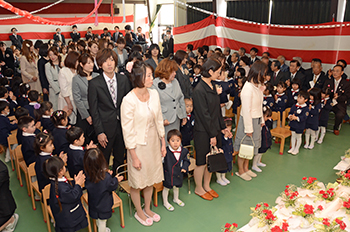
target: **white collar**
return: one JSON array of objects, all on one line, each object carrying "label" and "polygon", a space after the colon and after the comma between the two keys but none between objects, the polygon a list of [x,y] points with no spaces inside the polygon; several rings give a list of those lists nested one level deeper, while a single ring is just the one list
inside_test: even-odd
[{"label": "white collar", "polygon": [[26,137],[33,136],[37,136],[33,133],[31,133],[23,132],[22,135]]},{"label": "white collar", "polygon": [[0,98],[0,101],[3,101],[8,102],[8,100],[3,98]]},{"label": "white collar", "polygon": [[[103,71],[103,76],[106,82],[109,84],[109,82],[111,79],[112,78],[109,78]],[[114,77],[112,79],[115,79],[115,84],[117,80],[116,76],[116,73],[114,71]]]},{"label": "white collar", "polygon": [[31,102],[28,104],[33,106],[39,103],[36,102]]},{"label": "white collar", "polygon": [[272,95],[270,94],[268,95],[264,95],[264,97],[272,97]]},{"label": "white collar", "polygon": [[82,146],[76,146],[72,144],[70,144],[69,147],[70,149],[75,150],[84,150]]},{"label": "white collar", "polygon": [[[63,176],[63,177],[57,179],[59,183],[60,182],[68,182],[67,178]],[[55,181],[55,178],[50,178],[52,177],[48,178],[53,181]]]},{"label": "white collar", "polygon": [[7,117],[7,115],[1,114],[1,116]]},{"label": "white collar", "polygon": [[42,118],[46,118],[50,119],[51,116],[46,115],[42,115]]},{"label": "white collar", "polygon": [[302,107],[302,108],[307,106],[307,104],[305,103],[301,105],[300,106],[297,102],[296,105]]},{"label": "white collar", "polygon": [[295,92],[299,92],[299,89],[295,90],[293,89],[290,91]]},{"label": "white collar", "polygon": [[44,156],[52,156],[52,153],[44,152],[40,152],[39,155]]},{"label": "white collar", "polygon": [[172,149],[172,148],[169,144],[169,148],[171,152],[176,152],[174,151],[181,152],[182,148],[181,146],[176,150]]},{"label": "white collar", "polygon": [[276,77],[279,73],[280,71],[280,69],[276,71],[275,73]]},{"label": "white collar", "polygon": [[334,77],[334,79],[335,83],[339,83],[340,82],[342,78],[339,78],[338,82]]},{"label": "white collar", "polygon": [[278,96],[283,96],[285,93],[284,92],[280,94],[278,93],[275,94]]},{"label": "white collar", "polygon": [[58,125],[57,128],[67,129],[67,126]]},{"label": "white collar", "polygon": [[329,100],[329,97],[325,98],[322,100]]}]

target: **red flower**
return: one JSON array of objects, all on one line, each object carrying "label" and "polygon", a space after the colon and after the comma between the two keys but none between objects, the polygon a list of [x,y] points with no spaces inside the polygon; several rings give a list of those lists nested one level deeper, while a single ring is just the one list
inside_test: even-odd
[{"label": "red flower", "polygon": [[236,228],[238,227],[238,224],[234,223],[231,225]]},{"label": "red flower", "polygon": [[350,208],[350,202],[349,201],[347,202],[343,202],[343,206],[348,209]]},{"label": "red flower", "polygon": [[323,219],[322,223],[327,226],[330,226],[330,223],[328,218],[323,218]]},{"label": "red flower", "polygon": [[280,227],[276,226],[272,228],[271,227],[271,232],[283,232],[283,231]]},{"label": "red flower", "polygon": [[319,210],[323,210],[323,208],[320,204],[318,207]]},{"label": "red flower", "polygon": [[265,208],[266,207],[268,207],[270,206],[266,203],[264,203]]},{"label": "red flower", "polygon": [[324,190],[320,190],[319,193],[320,194],[325,194],[325,191]]},{"label": "red flower", "polygon": [[314,209],[312,205],[305,204],[304,206],[304,210],[305,214],[313,214],[313,211]]},{"label": "red flower", "polygon": [[285,222],[282,224],[282,227],[283,231],[288,231],[289,224]]},{"label": "red flower", "polygon": [[286,188],[289,188],[291,186],[287,185]]},{"label": "red flower", "polygon": [[225,229],[225,231],[223,232],[229,232],[229,229]]},{"label": "red flower", "polygon": [[323,194],[323,196],[322,197],[326,199],[328,198],[328,195],[327,194]]},{"label": "red flower", "polygon": [[338,225],[339,223],[340,229],[345,230],[346,226],[346,224],[341,220],[337,219],[335,220]]},{"label": "red flower", "polygon": [[230,228],[231,226],[231,224],[230,223],[226,223],[225,226],[225,228]]},{"label": "red flower", "polygon": [[261,204],[257,204],[255,208],[255,210],[256,210],[261,207]]},{"label": "red flower", "polygon": [[307,178],[308,177],[303,177],[302,180],[306,180]]}]

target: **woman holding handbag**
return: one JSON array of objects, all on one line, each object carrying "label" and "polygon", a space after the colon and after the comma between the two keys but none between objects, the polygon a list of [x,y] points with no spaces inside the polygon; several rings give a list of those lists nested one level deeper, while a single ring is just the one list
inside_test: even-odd
[{"label": "woman holding handbag", "polygon": [[203,65],[201,73],[203,78],[198,83],[193,93],[193,98],[194,114],[196,115],[196,119],[194,127],[194,142],[196,153],[196,164],[197,166],[194,171],[194,175],[196,186],[194,193],[206,200],[211,200],[218,197],[218,194],[210,188],[211,173],[208,170],[206,160],[206,156],[211,150],[211,146],[221,147],[221,131],[227,129],[221,114],[220,101],[216,86],[213,82],[215,80],[220,76],[221,70],[221,64],[218,60],[209,58]]},{"label": "woman holding handbag", "polygon": [[[249,181],[257,175],[249,169],[249,160],[253,158],[253,152],[255,156],[258,154],[258,150],[261,144],[261,126],[264,125],[263,114],[262,108],[263,104],[264,78],[267,67],[262,61],[256,61],[252,66],[248,74],[247,81],[242,88],[241,97],[242,106],[240,119],[238,124],[234,147],[235,153],[239,153],[238,158],[238,163],[239,171],[235,174],[244,180]],[[250,150],[251,147],[251,154],[245,154]]]}]

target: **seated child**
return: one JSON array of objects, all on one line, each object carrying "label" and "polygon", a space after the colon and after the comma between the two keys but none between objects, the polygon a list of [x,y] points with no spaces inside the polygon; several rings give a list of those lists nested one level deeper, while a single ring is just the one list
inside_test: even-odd
[{"label": "seated child", "polygon": [[28,95],[29,90],[30,92],[30,85],[26,83],[21,83],[19,86],[19,91],[20,95],[17,99],[17,102],[19,106],[24,107],[24,106],[29,104]]},{"label": "seated child", "polygon": [[[83,163],[85,151],[83,146],[85,141],[85,139],[83,131],[80,127],[75,127],[73,126],[66,131],[66,137],[70,145],[69,146],[67,153],[67,160],[68,170],[70,174],[71,177],[78,174],[80,170],[84,170]],[[87,146],[86,150],[92,148],[96,148],[96,144],[95,146],[92,141],[91,141],[89,145]]]},{"label": "seated child", "polygon": [[296,79],[294,78],[291,83],[291,88],[287,90],[288,101],[287,108],[292,106],[296,104],[297,102],[298,93],[299,93],[301,85],[299,79]]},{"label": "seated child", "polygon": [[274,106],[274,102],[275,102],[273,95],[274,91],[274,88],[272,84],[270,83],[266,83],[265,85],[266,87],[264,91],[263,90],[264,97],[263,106],[268,106],[271,110]]},{"label": "seated child", "polygon": [[257,172],[262,172],[262,171],[259,167],[259,166],[264,167],[267,165],[261,162],[262,155],[271,147],[272,143],[272,138],[271,134],[270,129],[272,126],[272,122],[271,118],[272,114],[272,110],[267,106],[263,106],[263,115],[265,123],[262,127],[261,132],[261,146],[258,151],[258,154],[254,156],[253,161],[252,170],[256,171]]},{"label": "seated child", "polygon": [[35,118],[34,110],[37,109],[39,109],[40,105],[38,102],[40,98],[39,95],[38,91],[34,90],[30,90],[28,94],[28,96],[29,104],[23,107],[29,110],[29,115],[34,118]]},{"label": "seated child", "polygon": [[81,201],[81,196],[83,195],[82,188],[85,182],[85,176],[81,170],[78,175],[74,177],[74,181],[70,182],[64,175],[66,171],[63,160],[58,157],[51,157],[43,162],[43,168],[45,176],[49,183],[51,183],[49,204],[55,221],[55,231],[77,231],[87,227],[88,225],[86,214]]},{"label": "seated child", "polygon": [[11,91],[9,93],[8,89],[3,86],[0,86],[0,101],[3,101],[9,103],[9,106],[10,112],[9,116],[13,116],[14,114],[14,112],[18,106],[16,99],[16,98]]},{"label": "seated child", "polygon": [[95,220],[99,231],[111,231],[106,228],[107,219],[111,218],[112,214],[113,198],[113,193],[117,188],[119,183],[123,178],[123,176],[115,175],[117,176],[112,176],[112,171],[108,169],[108,165],[106,161],[102,152],[95,146],[95,148],[87,149],[85,156],[83,161],[86,174],[86,179],[85,186],[87,190],[88,194],[89,216]]},{"label": "seated child", "polygon": [[[331,101],[332,94],[332,90],[329,88],[323,88],[321,92],[321,110],[319,116],[319,128],[316,134],[316,138],[318,144],[322,144],[323,142],[324,137],[326,133],[326,129],[328,124],[329,116],[329,114],[332,109],[332,99]],[[320,134],[319,138],[318,138],[319,133]]]},{"label": "seated child", "polygon": [[309,105],[309,114],[306,121],[306,122],[305,143],[304,148],[309,149],[313,149],[316,138],[316,134],[318,130],[319,118],[319,114],[321,110],[321,89],[317,88],[311,88],[309,92],[310,96]]},{"label": "seated child", "polygon": [[285,82],[280,81],[277,85],[277,92],[275,95],[275,105],[273,109],[273,111],[280,112],[280,118],[282,118],[282,114],[285,109],[287,108],[288,98],[286,94],[285,95],[286,88],[286,86]]},{"label": "seated child", "polygon": [[62,110],[58,110],[52,113],[54,114],[50,117],[55,127],[52,132],[53,138],[54,136],[54,141],[55,153],[57,153],[57,154],[61,152],[67,153],[69,145],[69,143],[66,138],[67,127],[68,121],[68,117],[66,112]]},{"label": "seated child", "polygon": [[22,146],[21,148],[24,160],[27,166],[27,167],[32,163],[36,161],[36,157],[34,149],[35,133],[34,133],[36,129],[33,118],[29,116],[22,116],[18,121],[18,127],[22,132],[22,140],[21,142]]},{"label": "seated child", "polygon": [[297,102],[291,109],[288,118],[290,121],[289,126],[290,124],[290,130],[292,131],[291,140],[291,149],[287,152],[293,154],[291,155],[296,155],[299,153],[299,149],[302,141],[302,134],[306,126],[306,121],[309,114],[309,108],[306,103],[309,99],[310,94],[306,91],[300,91],[298,95]]},{"label": "seated child", "polygon": [[225,132],[225,134],[221,133],[222,139],[222,147],[227,164],[228,168],[227,170],[216,172],[217,179],[217,183],[223,186],[225,186],[231,182],[226,178],[226,173],[231,172],[232,168],[233,154],[233,149],[232,132],[231,134],[232,126],[232,119],[230,118],[226,118],[225,120],[225,124],[227,129]]},{"label": "seated child", "polygon": [[173,129],[168,132],[167,136],[167,140],[169,144],[166,155],[163,160],[164,178],[163,184],[164,188],[162,194],[163,200],[163,204],[166,209],[170,211],[174,211],[174,207],[168,202],[169,189],[173,189],[174,196],[173,201],[182,207],[186,204],[179,199],[179,188],[182,187],[183,179],[183,174],[188,172],[188,168],[190,164],[189,157],[189,151],[185,148],[181,147],[181,142],[182,136],[179,130]]},{"label": "seated child", "polygon": [[3,75],[4,73],[4,79],[5,77],[8,81],[7,84],[4,85],[4,87],[6,87],[10,93],[11,90],[12,92],[12,88],[10,86],[12,79],[14,76],[14,70],[10,69],[12,68],[8,68],[4,70]]},{"label": "seated child", "polygon": [[10,153],[8,148],[8,144],[7,137],[12,133],[10,132],[17,129],[17,120],[10,122],[9,118],[6,116],[8,116],[10,112],[9,107],[9,103],[8,103],[4,101],[0,101],[0,144],[8,149],[6,151],[5,162],[9,162],[11,160],[10,155]]},{"label": "seated child", "polygon": [[180,131],[182,135],[182,146],[188,146],[193,139],[193,134],[194,122],[195,118],[193,114],[192,113],[193,107],[193,103],[192,99],[186,98],[184,100],[185,102],[187,118],[187,122],[184,124],[183,122],[181,125]]},{"label": "seated child", "polygon": [[191,84],[193,88],[194,89],[201,79],[201,65],[198,64],[194,66],[193,71],[194,71],[193,78],[193,82],[191,82]]},{"label": "seated child", "polygon": [[55,127],[51,119],[51,115],[53,114],[53,107],[52,103],[48,101],[45,101],[40,104],[40,108],[35,111],[37,121],[41,121],[42,130],[47,130],[48,132],[52,132]]}]

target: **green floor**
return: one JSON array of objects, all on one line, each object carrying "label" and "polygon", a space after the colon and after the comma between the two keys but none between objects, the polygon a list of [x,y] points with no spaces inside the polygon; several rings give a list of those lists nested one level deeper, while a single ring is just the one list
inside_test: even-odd
[{"label": "green floor", "polygon": [[[188,194],[187,181],[180,191],[180,199],[186,203],[185,207],[181,207],[174,205],[175,211],[169,212],[162,206],[161,193],[159,193],[160,202],[158,207],[153,207],[153,210],[161,215],[162,219],[161,221],[148,228],[144,227],[133,218],[129,216],[129,208],[126,194],[122,193],[120,195],[123,201],[125,221],[125,229],[120,228],[119,212],[118,209],[108,221],[108,226],[113,231],[121,231],[126,232],[133,231],[160,231],[164,232],[193,231],[211,232],[220,231],[221,226],[228,222],[232,223],[237,222],[240,228],[250,220],[250,212],[249,207],[253,206],[257,203],[263,201],[273,205],[279,193],[283,191],[286,184],[292,183],[300,186],[300,181],[303,176],[312,176],[316,177],[323,182],[333,182],[336,178],[335,172],[333,168],[339,160],[341,155],[350,147],[350,125],[347,124],[342,127],[339,137],[327,131],[323,145],[316,144],[314,150],[308,150],[301,148],[298,156],[292,156],[287,153],[288,147],[285,147],[284,155],[278,155],[279,145],[274,143],[272,147],[263,157],[263,160],[267,165],[259,175],[250,182],[246,182],[235,176],[228,175],[231,184],[224,187],[220,186],[215,182],[216,178],[212,178],[212,188],[220,194],[219,198],[209,202],[201,199],[193,193],[194,189],[194,183],[192,178],[191,185],[192,194]],[[33,212],[30,197],[27,196],[26,185],[21,188],[14,172],[10,171],[11,181],[11,189],[14,195],[17,205],[17,212],[20,216],[16,232],[41,231],[47,231],[46,225],[43,220],[40,204],[36,202],[37,210]],[[235,165],[234,171],[238,170]],[[5,158],[1,155],[1,159]]]}]

